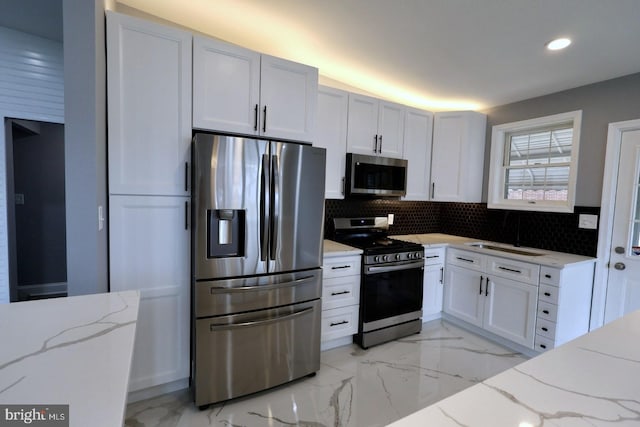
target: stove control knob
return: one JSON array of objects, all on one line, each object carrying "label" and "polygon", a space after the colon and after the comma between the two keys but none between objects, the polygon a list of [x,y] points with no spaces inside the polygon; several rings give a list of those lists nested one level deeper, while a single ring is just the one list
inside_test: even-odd
[{"label": "stove control knob", "polygon": [[401,254],[396,254],[395,257],[396,260],[400,260],[401,258]]},{"label": "stove control knob", "polygon": [[387,261],[389,260],[389,256],[388,255],[384,255],[382,258],[382,260],[386,262]]},{"label": "stove control knob", "polygon": [[410,252],[408,252],[407,255],[407,259],[411,259],[413,258],[413,254]]},{"label": "stove control knob", "polygon": [[415,254],[415,258],[417,259],[422,258],[422,253],[420,252],[416,252]]},{"label": "stove control knob", "polygon": [[380,257],[378,256],[374,256],[373,259],[374,262],[378,262],[380,261]]}]

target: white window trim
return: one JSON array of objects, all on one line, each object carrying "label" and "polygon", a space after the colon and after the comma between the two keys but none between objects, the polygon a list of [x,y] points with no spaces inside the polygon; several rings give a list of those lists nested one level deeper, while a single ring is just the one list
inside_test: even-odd
[{"label": "white window trim", "polygon": [[[493,126],[491,148],[488,196],[488,208],[497,209],[522,210],[552,212],[574,212],[576,182],[578,162],[582,109],[564,113]],[[573,121],[573,136],[568,187],[568,201],[543,201],[509,200],[504,197],[503,192],[505,176],[503,170],[503,164],[505,145],[505,138],[507,134],[568,122]]]}]

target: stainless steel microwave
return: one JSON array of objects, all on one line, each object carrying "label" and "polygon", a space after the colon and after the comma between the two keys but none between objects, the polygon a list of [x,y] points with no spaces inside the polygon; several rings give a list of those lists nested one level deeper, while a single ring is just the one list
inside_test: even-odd
[{"label": "stainless steel microwave", "polygon": [[400,197],[406,195],[407,164],[407,160],[351,153],[347,153],[345,180],[345,195],[349,197]]}]

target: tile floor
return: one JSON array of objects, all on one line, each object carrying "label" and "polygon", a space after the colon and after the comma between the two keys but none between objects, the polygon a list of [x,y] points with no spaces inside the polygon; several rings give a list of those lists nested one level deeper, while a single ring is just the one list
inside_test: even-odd
[{"label": "tile floor", "polygon": [[316,427],[374,427],[388,424],[526,360],[525,356],[514,352],[445,322],[433,321],[424,325],[421,333],[364,350],[352,344],[323,352],[321,356],[321,369],[315,377],[302,379],[271,390],[210,407],[202,412],[195,407],[187,390],[180,391],[127,405],[125,427],[190,427],[213,426],[238,427],[278,427],[293,426]]}]

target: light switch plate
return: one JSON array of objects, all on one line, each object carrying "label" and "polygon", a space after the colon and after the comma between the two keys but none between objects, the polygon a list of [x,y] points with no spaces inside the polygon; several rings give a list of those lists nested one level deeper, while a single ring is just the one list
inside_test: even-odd
[{"label": "light switch plate", "polygon": [[578,227],[584,229],[597,229],[598,223],[598,215],[588,214],[579,214],[579,222]]},{"label": "light switch plate", "polygon": [[388,214],[388,223],[389,225],[393,225],[394,221],[394,214]]}]

